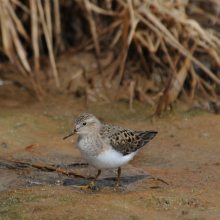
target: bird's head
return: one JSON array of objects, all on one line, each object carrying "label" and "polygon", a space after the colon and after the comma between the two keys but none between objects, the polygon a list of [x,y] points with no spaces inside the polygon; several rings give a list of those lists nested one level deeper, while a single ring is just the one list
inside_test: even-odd
[{"label": "bird's head", "polygon": [[75,129],[71,131],[68,135],[67,135],[62,139],[65,139],[75,134],[76,133],[80,135],[87,135],[99,130],[101,125],[100,121],[92,114],[90,113],[82,113],[75,121]]}]

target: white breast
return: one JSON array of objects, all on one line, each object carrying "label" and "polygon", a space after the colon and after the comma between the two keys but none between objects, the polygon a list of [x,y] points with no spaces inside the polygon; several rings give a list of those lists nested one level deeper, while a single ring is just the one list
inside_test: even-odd
[{"label": "white breast", "polygon": [[124,156],[113,148],[112,148],[108,142],[102,141],[98,138],[94,139],[93,137],[84,136],[86,137],[79,137],[78,142],[78,147],[82,155],[87,162],[92,166],[98,169],[112,168],[117,168],[122,166],[126,164],[131,160],[132,160],[135,155],[138,152],[136,151],[130,154]]},{"label": "white breast", "polygon": [[82,154],[87,162],[91,165],[98,169],[112,168],[117,168],[122,166],[126,164],[131,160],[132,160],[135,155],[138,152],[136,151],[130,154],[123,156],[124,155],[120,153],[113,149],[111,149],[109,150],[104,152],[99,154],[100,155],[94,156],[84,155]]}]

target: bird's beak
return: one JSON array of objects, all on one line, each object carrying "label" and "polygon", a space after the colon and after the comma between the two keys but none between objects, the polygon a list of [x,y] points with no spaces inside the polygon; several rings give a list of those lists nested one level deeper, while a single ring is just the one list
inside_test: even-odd
[{"label": "bird's beak", "polygon": [[77,132],[75,128],[74,130],[73,130],[67,135],[62,139],[64,140],[69,137],[73,135]]}]

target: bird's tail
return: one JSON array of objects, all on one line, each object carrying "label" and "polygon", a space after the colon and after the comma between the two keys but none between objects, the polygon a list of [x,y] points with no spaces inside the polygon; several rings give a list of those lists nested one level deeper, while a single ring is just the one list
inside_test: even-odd
[{"label": "bird's tail", "polygon": [[158,133],[158,131],[136,131],[135,134],[136,135],[140,137],[141,139],[140,147],[144,146],[145,145],[155,137]]}]

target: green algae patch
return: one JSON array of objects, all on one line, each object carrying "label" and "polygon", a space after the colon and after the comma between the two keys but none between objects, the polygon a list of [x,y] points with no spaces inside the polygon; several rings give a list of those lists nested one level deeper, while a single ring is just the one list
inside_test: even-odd
[{"label": "green algae patch", "polygon": [[[48,216],[54,212],[54,209],[66,209],[68,215],[69,213],[68,208],[71,209],[76,205],[75,199],[72,195],[66,196],[60,192],[56,193],[53,187],[49,188],[49,187],[43,190],[39,187],[40,188],[36,187],[32,189],[29,188],[16,190],[7,192],[0,195],[0,219],[34,219],[35,214],[39,217]],[[65,212],[63,217],[65,220]]]},{"label": "green algae patch", "polygon": [[91,105],[86,112],[90,112],[99,118],[102,122],[103,123],[108,123],[112,124],[119,123],[131,123],[135,121],[141,122],[139,121],[147,120],[147,114],[150,109],[150,107],[142,104],[137,103],[133,106],[132,110],[128,110],[128,103],[122,102],[116,102],[113,108],[111,104],[104,104],[99,106],[95,105]]},{"label": "green algae patch", "polygon": [[147,199],[146,202],[146,208],[154,208],[158,211],[166,211],[171,210],[171,211],[181,207],[184,208],[188,209],[191,208],[198,208],[201,210],[205,210],[206,208],[206,207],[199,199],[192,197],[181,197],[176,195],[174,196],[169,196],[159,197],[153,196]]},{"label": "green algae patch", "polygon": [[176,115],[184,117],[188,117],[201,116],[208,114],[207,112],[200,110],[191,110],[189,111],[176,111]]},{"label": "green algae patch", "polygon": [[135,215],[130,215],[130,220],[139,220],[139,217]]}]

